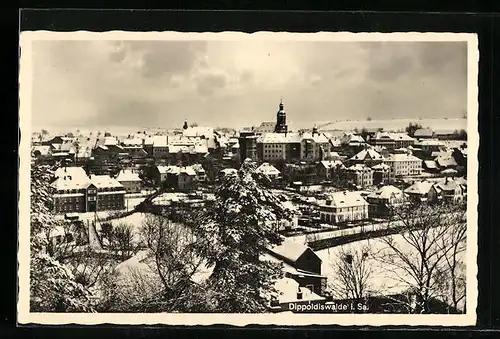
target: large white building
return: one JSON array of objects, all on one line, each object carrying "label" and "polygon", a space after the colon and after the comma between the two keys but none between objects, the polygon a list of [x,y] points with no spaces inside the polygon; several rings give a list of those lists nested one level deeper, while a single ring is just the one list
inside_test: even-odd
[{"label": "large white building", "polygon": [[363,198],[359,192],[343,191],[345,192],[337,192],[333,193],[319,206],[320,210],[320,217],[323,222],[332,223],[337,223],[368,219],[369,205],[367,201]]},{"label": "large white building", "polygon": [[422,161],[421,159],[410,154],[392,154],[386,158],[384,162],[391,167],[394,172],[395,176],[409,176],[420,175],[422,171]]}]

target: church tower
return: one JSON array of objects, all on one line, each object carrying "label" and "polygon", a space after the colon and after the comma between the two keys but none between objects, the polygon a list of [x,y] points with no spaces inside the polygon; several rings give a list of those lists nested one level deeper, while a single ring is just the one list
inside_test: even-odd
[{"label": "church tower", "polygon": [[280,104],[279,105],[279,110],[277,113],[277,118],[275,128],[275,133],[287,133],[286,116],[284,109],[283,101],[281,100]]}]

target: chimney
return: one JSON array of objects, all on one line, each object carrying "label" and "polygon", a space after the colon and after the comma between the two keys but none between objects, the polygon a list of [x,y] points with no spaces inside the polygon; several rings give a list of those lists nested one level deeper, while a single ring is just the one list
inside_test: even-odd
[{"label": "chimney", "polygon": [[301,292],[301,288],[299,285],[297,293],[297,300],[302,300],[303,294],[302,290]]}]

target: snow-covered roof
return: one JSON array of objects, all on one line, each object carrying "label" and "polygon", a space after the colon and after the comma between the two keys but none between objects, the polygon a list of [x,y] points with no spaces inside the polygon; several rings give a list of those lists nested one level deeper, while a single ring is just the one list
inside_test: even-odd
[{"label": "snow-covered roof", "polygon": [[[293,279],[285,277],[280,279],[276,281],[274,286],[277,291],[279,295],[278,298],[280,303],[284,303],[298,301],[309,301],[324,300],[325,298],[318,295],[305,287],[299,287],[299,283]],[[297,294],[300,290],[302,296],[300,300],[297,299]]]},{"label": "snow-covered roof", "polygon": [[437,163],[435,161],[431,160],[427,160],[425,161],[424,162],[425,166],[429,169],[437,169],[438,167]]},{"label": "snow-covered roof", "polygon": [[205,171],[205,170],[201,164],[193,164],[191,167],[198,173],[204,173]]},{"label": "snow-covered roof", "polygon": [[440,155],[442,156],[438,156],[435,160],[437,164],[441,167],[452,167],[457,166],[457,163],[455,159],[451,156],[446,156]]},{"label": "snow-covered roof", "polygon": [[85,171],[82,167],[60,167],[55,171],[54,176],[57,178],[66,177],[70,177],[79,180],[88,179],[87,173]]},{"label": "snow-covered roof", "polygon": [[371,168],[363,164],[356,164],[351,166],[346,170],[353,171],[364,171],[371,172],[372,170]]},{"label": "snow-covered roof", "polygon": [[178,174],[180,168],[177,166],[168,166],[158,165],[157,168],[160,174],[168,174],[166,173]]},{"label": "snow-covered roof", "polygon": [[153,137],[153,147],[167,147],[168,145],[168,137],[165,135],[158,135]]},{"label": "snow-covered roof", "polygon": [[453,180],[445,180],[447,181],[436,184],[436,187],[443,191],[454,191],[460,184]]},{"label": "snow-covered roof", "polygon": [[385,160],[385,161],[390,162],[412,161],[417,162],[421,162],[423,161],[419,158],[415,156],[408,154],[390,154]]},{"label": "snow-covered roof", "polygon": [[345,191],[343,192],[336,192],[329,195],[329,199],[324,203],[328,206],[331,206],[339,208],[349,207],[356,206],[363,206],[368,204],[364,198],[363,198],[359,192]]},{"label": "snow-covered roof", "polygon": [[352,157],[350,160],[383,160],[383,157],[379,153],[374,150],[370,148],[369,148],[361,151]]},{"label": "snow-covered roof", "polygon": [[418,194],[423,195],[428,194],[429,190],[430,191],[434,184],[431,182],[427,181],[423,181],[417,182],[412,185],[404,190],[405,193],[414,194]]},{"label": "snow-covered roof", "polygon": [[341,161],[337,160],[324,160],[319,163],[326,169],[339,168],[345,168],[344,164]]},{"label": "snow-covered roof", "polygon": [[263,163],[255,170],[258,172],[268,175],[278,175],[281,173],[277,168],[270,164],[266,162],[267,163]]},{"label": "snow-covered roof", "polygon": [[298,143],[302,140],[299,133],[265,133],[260,136],[257,140],[258,143]]},{"label": "snow-covered roof", "polygon": [[227,168],[220,171],[223,175],[237,175],[238,173],[238,171],[236,169],[232,168]]},{"label": "snow-covered roof", "polygon": [[388,165],[383,163],[379,163],[381,164],[378,164],[372,167],[372,170],[377,171],[377,170],[381,170],[386,171],[384,170],[389,170],[392,168]]},{"label": "snow-covered roof", "polygon": [[328,143],[329,141],[325,134],[321,133],[316,133],[306,132],[301,135],[301,139],[304,141],[305,140],[314,140],[314,142],[319,143]]},{"label": "snow-covered roof", "polygon": [[188,137],[201,137],[199,136],[209,137],[213,136],[214,132],[214,131],[213,127],[209,127],[198,126],[194,127],[188,127],[187,129],[183,130],[183,136]]},{"label": "snow-covered roof", "polygon": [[293,262],[297,261],[306,251],[311,249],[307,246],[299,243],[288,241],[284,241],[281,245],[270,248],[270,251],[280,256]]},{"label": "snow-covered roof", "polygon": [[123,188],[123,185],[115,179],[107,175],[92,175],[90,179],[91,183],[95,185],[98,188]]},{"label": "snow-covered roof", "polygon": [[41,152],[39,153],[43,156],[46,156],[50,154],[51,150],[50,146],[33,146],[33,150],[34,152],[36,151]]},{"label": "snow-covered roof", "polygon": [[389,198],[393,197],[402,197],[404,193],[403,192],[403,191],[396,187],[392,185],[387,185],[368,195],[368,198],[391,199]]},{"label": "snow-covered roof", "polygon": [[196,171],[190,166],[186,166],[188,167],[184,167],[180,168],[179,173],[183,173],[190,176],[194,176],[196,175]]},{"label": "snow-covered roof", "polygon": [[122,182],[142,181],[140,178],[138,173],[134,171],[130,170],[121,170],[118,175],[116,179],[117,181]]},{"label": "snow-covered roof", "polygon": [[104,144],[105,146],[118,145],[118,139],[115,137],[109,136],[104,138]]},{"label": "snow-covered roof", "polygon": [[126,146],[142,146],[143,140],[144,139],[137,137],[133,137],[135,138],[127,138],[123,140],[123,144]]}]

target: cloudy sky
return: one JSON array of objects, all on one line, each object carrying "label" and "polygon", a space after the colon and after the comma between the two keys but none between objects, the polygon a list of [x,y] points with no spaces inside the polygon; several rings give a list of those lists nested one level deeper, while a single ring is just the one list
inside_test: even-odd
[{"label": "cloudy sky", "polygon": [[166,127],[181,126],[184,120],[202,125],[235,127],[257,125],[261,122],[274,120],[281,96],[290,122],[372,119],[449,117],[461,117],[466,111],[466,96],[467,48],[465,42],[317,42],[267,41],[59,41],[33,41],[33,126],[78,126],[93,127],[116,126]]}]

